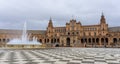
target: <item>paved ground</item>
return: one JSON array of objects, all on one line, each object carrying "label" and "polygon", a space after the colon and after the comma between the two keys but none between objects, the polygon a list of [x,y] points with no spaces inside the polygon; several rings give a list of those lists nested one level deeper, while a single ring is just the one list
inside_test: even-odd
[{"label": "paved ground", "polygon": [[120,64],[120,49],[114,48],[115,49],[109,48],[56,48],[54,49],[35,50],[2,50],[1,48],[0,53],[0,64]]}]

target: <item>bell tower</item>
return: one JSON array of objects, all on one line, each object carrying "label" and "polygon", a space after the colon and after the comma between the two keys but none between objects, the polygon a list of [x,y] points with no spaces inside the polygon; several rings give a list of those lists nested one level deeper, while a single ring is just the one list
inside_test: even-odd
[{"label": "bell tower", "polygon": [[106,20],[103,13],[102,13],[100,21],[100,24],[106,24]]},{"label": "bell tower", "polygon": [[51,27],[52,29],[53,25],[51,17],[48,24],[48,27]]},{"label": "bell tower", "polygon": [[53,26],[52,19],[50,18],[47,29],[47,34],[49,38],[52,34],[53,32]]},{"label": "bell tower", "polygon": [[104,36],[108,33],[108,24],[106,24],[106,20],[104,14],[102,13],[100,21],[100,27],[101,35],[105,35]]}]

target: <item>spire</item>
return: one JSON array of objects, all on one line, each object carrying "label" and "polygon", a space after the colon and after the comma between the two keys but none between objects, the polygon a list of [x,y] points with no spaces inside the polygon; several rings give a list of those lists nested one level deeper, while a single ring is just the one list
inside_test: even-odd
[{"label": "spire", "polygon": [[102,12],[101,18],[104,18],[104,13]]},{"label": "spire", "polygon": [[71,17],[71,20],[75,20],[75,16],[73,14]]},{"label": "spire", "polygon": [[52,19],[51,16],[49,22],[48,27],[53,27]]},{"label": "spire", "polygon": [[51,16],[49,21],[53,21],[52,20]]},{"label": "spire", "polygon": [[104,16],[104,13],[102,11],[102,16]]},{"label": "spire", "polygon": [[75,16],[73,14],[72,17],[70,21],[71,22],[76,22]]},{"label": "spire", "polygon": [[72,19],[75,19],[74,16],[75,15],[72,15]]},{"label": "spire", "polygon": [[106,23],[106,22],[103,12],[102,13],[100,21],[102,23]]}]

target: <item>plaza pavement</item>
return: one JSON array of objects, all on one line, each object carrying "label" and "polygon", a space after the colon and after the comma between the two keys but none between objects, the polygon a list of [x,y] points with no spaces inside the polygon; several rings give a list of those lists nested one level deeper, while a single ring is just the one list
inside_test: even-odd
[{"label": "plaza pavement", "polygon": [[0,64],[120,64],[120,49],[118,48],[56,48],[54,49],[50,49],[34,50],[4,50],[0,49]]}]

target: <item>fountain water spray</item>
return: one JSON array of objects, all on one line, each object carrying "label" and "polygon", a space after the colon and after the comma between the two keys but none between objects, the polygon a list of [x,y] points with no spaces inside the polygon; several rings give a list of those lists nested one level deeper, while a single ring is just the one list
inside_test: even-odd
[{"label": "fountain water spray", "polygon": [[25,22],[24,25],[22,35],[20,39],[18,39],[16,38],[7,43],[8,44],[19,44],[17,45],[22,44],[30,44],[37,45],[35,44],[39,45],[43,45],[39,42],[38,42],[36,37],[34,37],[33,36],[32,41],[29,41],[30,34],[28,37],[27,30],[27,22]]}]

